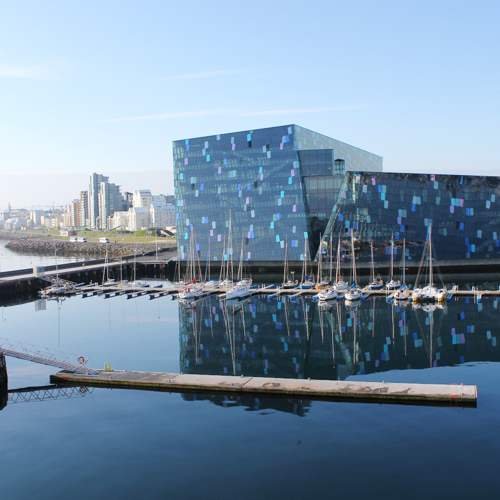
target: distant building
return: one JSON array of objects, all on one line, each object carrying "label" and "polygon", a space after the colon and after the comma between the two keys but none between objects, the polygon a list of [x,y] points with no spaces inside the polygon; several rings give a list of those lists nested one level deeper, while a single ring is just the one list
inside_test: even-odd
[{"label": "distant building", "polygon": [[131,207],[128,212],[128,231],[137,231],[150,228],[150,215],[149,208],[141,207]]},{"label": "distant building", "polygon": [[128,230],[129,224],[129,210],[125,211],[115,211],[111,219],[110,229]]},{"label": "distant building", "polygon": [[31,210],[29,219],[31,223],[32,227],[40,227],[42,224],[42,217],[45,211],[41,210]]},{"label": "distant building", "polygon": [[152,195],[150,190],[136,190],[133,195],[133,208],[147,208],[149,209],[152,203],[153,199]]},{"label": "distant building", "polygon": [[98,229],[104,230],[108,229],[108,221],[115,211],[123,210],[124,201],[120,191],[120,187],[115,184],[104,181],[100,183],[99,190],[99,196],[98,200],[99,208],[99,214],[97,226]]},{"label": "distant building", "polygon": [[73,228],[81,227],[82,226],[81,219],[81,211],[80,200],[76,199],[71,202],[70,208],[69,206],[70,212],[70,226]]},{"label": "distant building", "polygon": [[100,187],[101,183],[105,183],[109,181],[109,177],[100,174],[93,173],[90,177],[88,196],[89,214],[89,226],[93,229],[97,229],[98,227],[100,213],[99,208],[99,195]]},{"label": "distant building", "polygon": [[80,225],[83,227],[87,227],[90,225],[89,222],[89,200],[88,191],[81,191],[80,194]]},{"label": "distant building", "polygon": [[129,208],[133,207],[133,193],[129,192],[125,192],[124,195],[124,210],[128,210]]}]

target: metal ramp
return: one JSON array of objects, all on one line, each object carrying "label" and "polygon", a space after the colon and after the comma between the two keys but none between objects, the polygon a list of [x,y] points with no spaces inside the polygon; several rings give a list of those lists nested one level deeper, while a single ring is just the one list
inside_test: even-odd
[{"label": "metal ramp", "polygon": [[47,386],[22,388],[9,390],[8,393],[8,403],[11,404],[33,402],[40,402],[52,400],[82,398],[91,393],[94,389],[83,386],[69,387],[62,387],[55,385],[49,385]]},{"label": "metal ramp", "polygon": [[0,338],[0,354],[11,357],[58,368],[64,370],[75,373],[91,375],[99,373],[97,371],[86,366],[84,357],[80,357],[80,363],[77,358],[75,361],[59,359],[47,349],[31,346],[26,346],[19,343],[14,343],[4,338]]}]

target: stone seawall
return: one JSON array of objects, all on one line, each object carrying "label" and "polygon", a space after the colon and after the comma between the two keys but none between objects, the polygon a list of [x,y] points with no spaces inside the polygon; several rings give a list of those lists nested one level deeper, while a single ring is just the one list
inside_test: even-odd
[{"label": "stone seawall", "polygon": [[[57,256],[77,256],[98,258],[105,257],[107,247],[109,257],[129,256],[134,254],[141,255],[145,253],[156,251],[156,244],[150,244],[116,243],[103,244],[93,242],[79,243],[53,239],[31,238],[11,239],[6,246],[9,250],[19,253],[41,255],[49,255],[53,256],[57,251]],[[175,244],[171,242],[158,243],[158,250],[175,249]]]}]

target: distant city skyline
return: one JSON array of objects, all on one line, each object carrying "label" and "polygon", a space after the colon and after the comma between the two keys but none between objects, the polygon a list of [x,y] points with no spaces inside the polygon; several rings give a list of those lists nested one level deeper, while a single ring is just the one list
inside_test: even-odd
[{"label": "distant city skyline", "polygon": [[384,156],[384,170],[395,171],[496,175],[500,170],[500,144],[497,139],[500,112],[500,43],[497,33],[500,3],[486,0],[471,4],[448,1],[396,2],[268,2],[256,0],[249,4],[221,0],[215,10],[210,3],[191,0],[172,6],[167,2],[151,0],[142,3],[113,0],[102,3],[70,3],[59,0],[45,4],[33,1],[24,2],[22,10],[16,3],[3,3],[0,10],[0,207],[62,204],[73,197],[90,171],[107,172],[125,191],[147,187],[159,192],[173,193],[172,140],[191,137],[295,123]]}]

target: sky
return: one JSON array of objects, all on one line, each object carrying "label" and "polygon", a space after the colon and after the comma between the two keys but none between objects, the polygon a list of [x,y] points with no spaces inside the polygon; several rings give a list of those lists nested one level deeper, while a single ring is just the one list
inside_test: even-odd
[{"label": "sky", "polygon": [[383,156],[386,171],[500,175],[500,1],[338,1],[332,0],[172,1],[54,0],[48,1],[0,0],[0,208],[65,204],[87,186],[90,172],[104,173],[126,190],[149,188],[156,193],[173,193],[172,140],[291,123],[296,123]]}]

